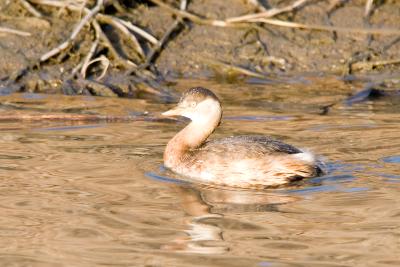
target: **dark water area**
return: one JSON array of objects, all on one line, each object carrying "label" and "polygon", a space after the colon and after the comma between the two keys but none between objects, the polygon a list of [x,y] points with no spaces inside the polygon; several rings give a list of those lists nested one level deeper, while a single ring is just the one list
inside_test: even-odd
[{"label": "dark water area", "polygon": [[[76,122],[39,120],[35,121],[0,121],[0,266],[277,266],[400,266],[400,153],[399,122],[400,100],[394,97],[362,101],[348,105],[345,100],[363,86],[356,83],[347,83],[334,78],[299,79],[290,83],[224,84],[199,80],[180,80],[176,87],[181,91],[192,86],[204,86],[213,90],[222,100],[224,111],[222,124],[210,138],[218,138],[236,134],[258,134],[269,135],[313,152],[324,160],[327,174],[304,182],[298,185],[260,191],[213,187],[208,185],[191,183],[163,168],[162,155],[167,141],[184,125],[184,121]],[[151,101],[92,97],[25,94],[0,96],[0,114],[47,114],[51,113],[124,115],[139,114],[157,115],[172,106]],[[332,105],[324,114],[321,108]]]}]

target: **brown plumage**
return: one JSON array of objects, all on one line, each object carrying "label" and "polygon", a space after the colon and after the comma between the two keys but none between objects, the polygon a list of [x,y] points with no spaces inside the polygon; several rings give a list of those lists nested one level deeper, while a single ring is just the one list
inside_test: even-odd
[{"label": "brown plumage", "polygon": [[217,140],[206,141],[209,136],[219,124],[222,114],[220,102],[216,95],[208,89],[197,87],[188,90],[184,93],[177,107],[162,114],[169,116],[181,115],[192,120],[189,124],[169,141],[164,153],[164,162],[165,166],[178,173],[207,183],[246,188],[278,186],[299,179],[316,176],[322,172],[313,155],[287,144],[269,137],[256,135],[244,136],[234,136]]}]

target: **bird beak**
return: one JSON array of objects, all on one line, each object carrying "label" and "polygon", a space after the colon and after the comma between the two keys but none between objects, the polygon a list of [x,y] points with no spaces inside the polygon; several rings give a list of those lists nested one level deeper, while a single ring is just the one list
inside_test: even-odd
[{"label": "bird beak", "polygon": [[181,109],[183,108],[176,107],[174,108],[162,113],[163,116],[179,116],[181,115],[183,110]]}]

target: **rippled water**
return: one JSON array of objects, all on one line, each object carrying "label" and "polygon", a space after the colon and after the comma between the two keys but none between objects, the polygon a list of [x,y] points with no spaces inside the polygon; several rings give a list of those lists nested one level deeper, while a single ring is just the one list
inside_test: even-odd
[{"label": "rippled water", "polygon": [[[165,144],[184,124],[180,122],[135,121],[125,122],[8,121],[0,123],[0,266],[296,266],[400,266],[400,138],[400,100],[393,98],[350,105],[343,104],[347,96],[357,90],[357,84],[346,84],[335,79],[322,78],[299,81],[286,84],[224,85],[203,81],[180,81],[176,88],[183,89],[190,86],[202,85],[213,89],[222,98],[224,109],[223,122],[212,138],[249,133],[271,135],[300,147],[307,148],[324,158],[329,174],[308,181],[300,185],[265,191],[248,191],[191,184],[162,168],[162,155]],[[45,114],[57,112],[126,115],[148,111],[151,116],[171,106],[138,100],[32,95],[0,96],[0,114]],[[337,103],[326,115],[321,115],[321,106]]]}]

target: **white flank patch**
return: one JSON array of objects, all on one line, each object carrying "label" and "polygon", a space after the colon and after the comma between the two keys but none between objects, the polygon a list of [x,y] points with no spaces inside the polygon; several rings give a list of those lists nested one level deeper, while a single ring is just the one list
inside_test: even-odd
[{"label": "white flank patch", "polygon": [[315,161],[315,157],[312,153],[308,152],[305,152],[301,153],[293,154],[294,157],[308,163],[314,163]]}]

